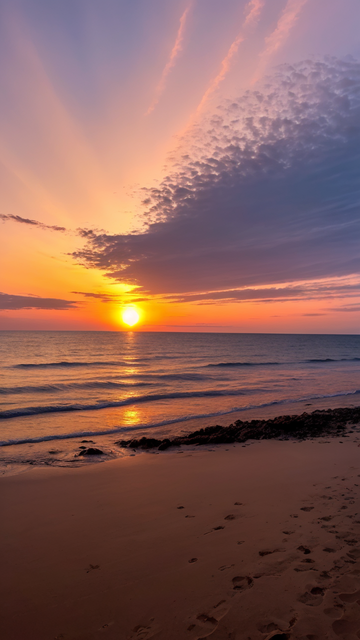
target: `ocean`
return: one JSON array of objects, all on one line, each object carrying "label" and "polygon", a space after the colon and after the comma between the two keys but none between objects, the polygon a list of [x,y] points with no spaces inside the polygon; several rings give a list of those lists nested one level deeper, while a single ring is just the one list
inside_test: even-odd
[{"label": "ocean", "polygon": [[162,437],[187,433],[199,427],[217,424],[226,425],[239,418],[267,417],[331,407],[356,406],[360,399],[360,335],[302,335],[191,333],[1,331],[0,337],[0,465],[3,473],[32,464],[46,464],[66,466],[89,463],[78,456],[81,439],[90,439],[110,457],[129,455],[114,444],[116,440],[144,435]]}]

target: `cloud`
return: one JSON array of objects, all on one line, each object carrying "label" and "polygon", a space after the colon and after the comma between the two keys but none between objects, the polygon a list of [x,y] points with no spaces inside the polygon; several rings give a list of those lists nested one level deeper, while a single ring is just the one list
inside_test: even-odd
[{"label": "cloud", "polygon": [[74,258],[89,268],[101,269],[111,280],[136,284],[154,295],[191,294],[245,288],[256,288],[342,277],[359,273],[360,202],[359,181],[360,151],[360,64],[357,60],[329,58],[280,67],[261,90],[247,92],[237,100],[225,102],[196,129],[196,134],[181,161],[173,165],[160,185],[146,192],[143,232],[129,234],[92,233],[83,248],[74,254]]},{"label": "cloud", "polygon": [[265,40],[266,45],[265,48],[259,57],[260,59],[257,71],[253,79],[253,84],[260,78],[270,59],[288,38],[299,17],[301,11],[308,0],[288,0],[276,26],[275,30]]},{"label": "cloud", "polygon": [[66,310],[77,307],[78,303],[75,301],[71,301],[53,298],[45,298],[33,296],[13,295],[12,294],[0,293],[0,310],[12,310],[31,309],[62,310]]},{"label": "cloud", "polygon": [[65,232],[67,231],[65,227],[54,225],[48,225],[44,223],[37,221],[38,220],[24,218],[18,215],[12,215],[0,214],[0,218],[3,222],[12,221],[19,223],[37,227],[43,229],[61,232]]},{"label": "cloud", "polygon": [[358,303],[353,303],[355,304],[350,304],[338,307],[333,307],[332,306],[331,311],[342,312],[360,312],[360,304]]},{"label": "cloud", "polygon": [[303,300],[316,300],[336,298],[347,298],[360,295],[360,281],[353,283],[342,283],[339,279],[327,281],[305,283],[290,286],[282,285],[277,287],[249,288],[206,292],[202,293],[175,295],[167,298],[173,302],[195,302],[206,301],[207,303],[226,302],[267,302]]},{"label": "cloud", "polygon": [[69,233],[75,235],[85,239],[96,238],[98,234],[104,232],[104,230],[96,228],[91,229],[87,228],[78,228],[74,230],[68,229],[64,227],[56,225],[49,225],[40,221],[33,219],[24,218],[18,215],[4,214],[0,214],[0,219],[4,222],[15,222],[21,224],[29,225],[31,227],[36,227],[44,230],[48,230],[52,231]]},{"label": "cloud", "polygon": [[193,4],[192,0],[183,13],[180,19],[180,22],[176,38],[175,43],[171,51],[169,59],[163,71],[155,92],[155,96],[145,115],[149,115],[158,103],[166,85],[166,81],[168,76],[183,48],[183,41],[186,24],[189,14]]},{"label": "cloud", "polygon": [[197,108],[197,114],[202,110],[209,98],[226,76],[230,68],[232,61],[238,50],[240,45],[248,34],[247,32],[257,24],[261,11],[265,3],[265,0],[250,0],[245,8],[245,13],[246,17],[244,23],[240,32],[231,45],[226,56],[222,61],[220,66],[220,70],[216,77],[214,78],[205,92]]}]

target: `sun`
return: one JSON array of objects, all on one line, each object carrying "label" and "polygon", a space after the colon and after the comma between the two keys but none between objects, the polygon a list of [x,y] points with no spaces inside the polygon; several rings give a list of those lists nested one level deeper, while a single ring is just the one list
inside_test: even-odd
[{"label": "sun", "polygon": [[123,310],[122,315],[122,321],[127,325],[131,327],[137,324],[140,318],[139,314],[135,308],[133,307],[127,307]]}]

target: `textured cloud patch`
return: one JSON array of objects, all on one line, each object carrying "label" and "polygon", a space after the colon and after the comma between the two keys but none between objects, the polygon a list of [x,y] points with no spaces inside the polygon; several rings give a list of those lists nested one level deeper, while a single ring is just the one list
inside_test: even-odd
[{"label": "textured cloud patch", "polygon": [[4,293],[0,293],[0,310],[12,310],[31,309],[62,310],[66,310],[77,307],[78,303],[75,301],[71,301],[53,298],[45,298],[34,296],[13,295]]},{"label": "textured cloud patch", "polygon": [[286,282],[292,284],[359,273],[360,203],[359,175],[360,159],[360,63],[352,59],[329,59],[282,66],[260,91],[247,92],[238,99],[224,103],[184,142],[182,155],[159,186],[148,190],[145,198],[144,232],[125,235],[113,235],[91,232],[83,249],[73,256],[87,267],[101,269],[109,278],[138,285],[153,294],[201,294],[205,292],[275,285]]}]

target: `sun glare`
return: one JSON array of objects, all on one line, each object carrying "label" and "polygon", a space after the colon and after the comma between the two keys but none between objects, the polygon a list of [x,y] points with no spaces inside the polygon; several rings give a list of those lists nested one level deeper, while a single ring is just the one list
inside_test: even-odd
[{"label": "sun glare", "polygon": [[133,326],[137,324],[140,318],[139,314],[134,307],[128,307],[123,310],[122,315],[122,319],[125,324],[129,326]]}]

